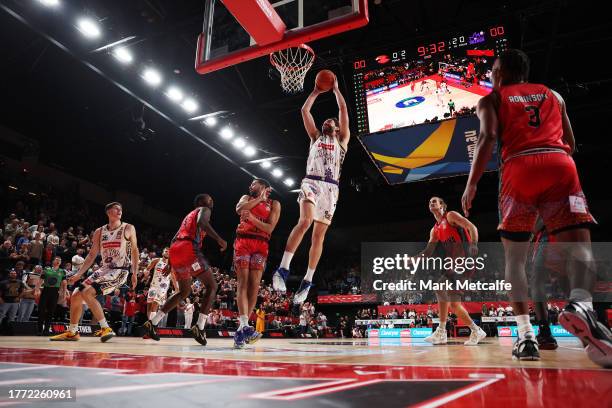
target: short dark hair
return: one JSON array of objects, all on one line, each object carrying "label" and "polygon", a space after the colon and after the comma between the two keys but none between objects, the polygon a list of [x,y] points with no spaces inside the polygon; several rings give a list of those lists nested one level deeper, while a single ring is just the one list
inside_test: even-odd
[{"label": "short dark hair", "polygon": [[196,195],[193,202],[195,208],[201,206],[199,205],[200,201],[206,198],[207,197],[209,197],[209,194],[203,193]]},{"label": "short dark hair", "polygon": [[270,188],[271,186],[270,182],[267,180],[263,178],[256,177],[255,179],[254,177],[254,181],[256,181],[264,185],[266,188]]},{"label": "short dark hair", "polygon": [[107,211],[113,207],[114,206],[118,206],[122,208],[122,204],[118,202],[111,202],[105,205],[105,211]]},{"label": "short dark hair", "polygon": [[529,78],[530,64],[530,60],[526,53],[518,49],[508,49],[501,53],[498,58],[500,62],[501,67],[504,72],[510,75],[509,81],[516,82],[525,81]]},{"label": "short dark hair", "polygon": [[328,119],[334,120],[334,121],[338,127],[339,125],[339,119],[336,117],[332,117],[325,120],[330,120]]}]

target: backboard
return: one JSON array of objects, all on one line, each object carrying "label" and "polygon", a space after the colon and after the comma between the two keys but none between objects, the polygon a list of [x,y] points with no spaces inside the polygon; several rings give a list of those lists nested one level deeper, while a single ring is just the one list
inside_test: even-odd
[{"label": "backboard", "polygon": [[196,72],[204,74],[256,58],[268,55],[272,52],[306,43],[361,27],[368,23],[367,0],[205,0],[203,31],[198,38],[196,61]]}]

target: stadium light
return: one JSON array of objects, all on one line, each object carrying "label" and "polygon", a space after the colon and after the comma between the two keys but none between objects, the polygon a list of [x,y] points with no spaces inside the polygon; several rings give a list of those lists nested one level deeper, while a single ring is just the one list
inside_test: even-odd
[{"label": "stadium light", "polygon": [[271,167],[272,166],[271,162],[267,161],[264,161],[260,163],[260,166],[265,169],[267,169]]},{"label": "stadium light", "polygon": [[235,148],[240,149],[244,148],[246,145],[246,141],[242,138],[239,137],[232,142],[232,144]]},{"label": "stadium light", "polygon": [[181,105],[184,110],[189,113],[192,113],[198,110],[198,105],[196,101],[190,98],[184,100],[184,101]]},{"label": "stadium light", "polygon": [[119,47],[112,51],[113,56],[120,62],[124,64],[129,64],[133,61],[133,57],[132,55],[127,48],[123,47]]},{"label": "stadium light", "polygon": [[38,0],[41,4],[47,7],[55,7],[59,6],[60,3],[59,0]]},{"label": "stadium light", "polygon": [[284,184],[288,186],[288,187],[292,187],[294,184],[294,180],[290,178],[288,178],[284,180]]},{"label": "stadium light", "polygon": [[169,87],[166,93],[166,94],[170,100],[174,101],[175,102],[179,102],[183,99],[183,95],[182,91],[178,88],[174,87]]},{"label": "stadium light", "polygon": [[273,168],[272,175],[277,178],[278,178],[282,177],[283,173],[279,168],[275,168],[274,170]]},{"label": "stadium light", "polygon": [[248,157],[252,157],[256,155],[256,149],[252,146],[246,146],[243,151],[244,154]]},{"label": "stadium light", "polygon": [[91,19],[87,18],[82,18],[77,22],[77,26],[79,30],[85,36],[89,38],[97,38],[101,36],[101,31],[99,27],[96,22]]},{"label": "stadium light", "polygon": [[214,117],[207,117],[204,122],[208,127],[212,127],[216,125],[217,123],[217,119]]},{"label": "stadium light", "polygon": [[142,76],[145,81],[149,84],[153,86],[157,86],[161,83],[162,79],[160,74],[155,70],[150,68],[148,68],[143,72]]},{"label": "stadium light", "polygon": [[234,135],[233,131],[232,129],[228,127],[224,127],[220,132],[220,135],[223,139],[228,140],[232,139]]}]

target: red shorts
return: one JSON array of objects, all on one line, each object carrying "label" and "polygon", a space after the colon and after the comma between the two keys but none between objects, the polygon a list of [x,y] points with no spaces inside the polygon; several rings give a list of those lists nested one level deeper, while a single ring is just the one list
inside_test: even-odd
[{"label": "red shorts", "polygon": [[265,270],[266,261],[268,254],[268,242],[263,240],[248,238],[237,238],[234,243],[234,254],[233,261],[235,270],[241,269],[258,270]]},{"label": "red shorts", "polygon": [[169,258],[172,269],[176,274],[178,280],[182,280],[197,276],[202,273],[210,270],[210,265],[199,250],[195,248],[193,242],[189,240],[178,240],[171,244],[169,251]]},{"label": "red shorts", "polygon": [[501,182],[499,196],[499,214],[500,222],[497,230],[509,232],[532,232],[539,214],[542,218],[547,230],[553,232],[568,227],[586,223],[595,223],[595,218],[590,214],[585,196],[582,190],[576,167],[572,157],[564,153],[542,153],[515,157],[504,163],[500,171]]}]

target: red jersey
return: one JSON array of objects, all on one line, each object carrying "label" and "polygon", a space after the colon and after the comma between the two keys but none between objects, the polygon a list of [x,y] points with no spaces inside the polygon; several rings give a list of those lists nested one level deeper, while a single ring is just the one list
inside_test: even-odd
[{"label": "red jersey", "polygon": [[501,158],[503,162],[512,156],[530,149],[546,148],[561,149],[569,153],[571,148],[563,140],[562,111],[560,102],[550,89],[543,85],[527,83],[521,83],[502,87],[498,92],[500,99],[498,114],[500,125],[500,136]]},{"label": "red jersey", "polygon": [[434,230],[434,235],[439,242],[445,243],[472,242],[468,231],[463,228],[459,227],[455,227],[451,225],[447,219],[447,213],[444,213],[440,221],[436,222],[433,228]]},{"label": "red jersey", "polygon": [[457,256],[465,256],[465,249],[462,243],[471,242],[471,239],[468,231],[461,227],[453,227],[447,219],[447,213],[444,213],[442,218],[433,227],[435,237],[440,245],[437,248],[444,252],[444,256],[448,256],[452,257]]},{"label": "red jersey", "polygon": [[184,218],[178,231],[175,236],[174,240],[191,240],[195,244],[200,244],[203,240],[206,235],[205,231],[201,230],[198,224],[198,216],[200,212],[201,208],[197,208],[192,211]]},{"label": "red jersey", "polygon": [[[237,231],[238,237],[242,236],[248,238],[249,236],[254,237],[262,238],[266,240],[270,240],[270,234],[263,231],[256,227],[255,225],[248,221],[241,221],[238,226]],[[272,202],[269,198],[267,201],[261,202],[251,209],[250,212],[258,219],[263,222],[267,222],[271,212],[272,206]],[[253,199],[255,198],[249,198],[249,201]]]}]

